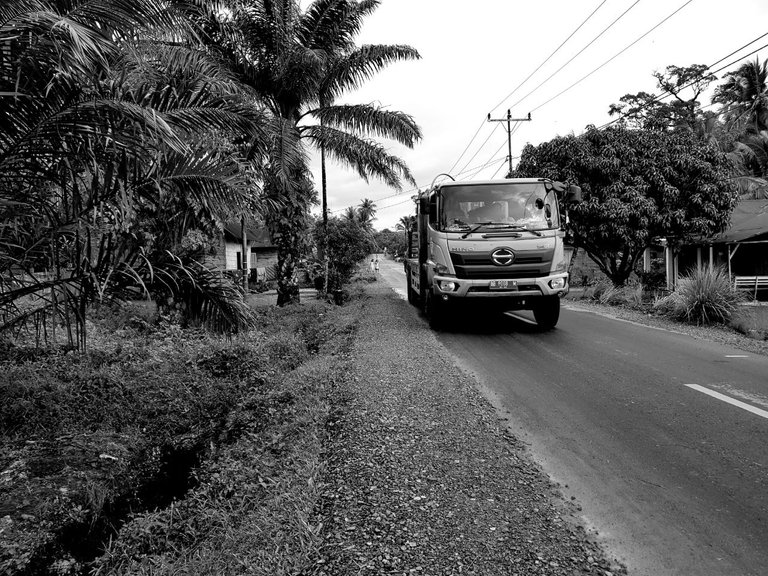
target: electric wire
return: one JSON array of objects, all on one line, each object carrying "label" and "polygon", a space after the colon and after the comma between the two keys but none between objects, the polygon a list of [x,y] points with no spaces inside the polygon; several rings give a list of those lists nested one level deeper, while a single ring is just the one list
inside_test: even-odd
[{"label": "electric wire", "polygon": [[[456,173],[457,176],[476,170],[480,170],[498,162],[506,160],[507,156],[495,158],[483,164],[469,168],[462,172]],[[378,198],[373,199],[373,202],[378,202],[398,197],[402,197],[403,193],[407,194],[411,192],[418,192],[423,186],[417,185],[417,186],[401,192]],[[356,206],[356,204],[346,206],[328,211],[330,213],[338,213],[343,212],[350,207]],[[399,204],[404,202],[399,202],[382,208],[385,209]],[[407,196],[404,201],[409,201],[411,200],[410,196]]]},{"label": "electric wire", "polygon": [[[533,72],[521,82],[491,110],[492,112],[515,93],[537,72],[577,33],[594,15],[608,0],[603,0],[575,30],[543,61],[539,65]],[[448,173],[452,173],[461,160],[467,152],[477,137],[486,121],[483,119],[474,134],[457,159],[448,171]]]},{"label": "electric wire", "polygon": [[695,0],[687,0],[686,2],[670,14],[613,56],[584,76],[560,92],[543,103],[532,109],[531,112],[535,111],[548,104],[577,85],[614,60],[626,51],[659,27]]},{"label": "electric wire", "polygon": [[463,157],[466,153],[486,122],[482,120],[476,131],[460,155],[448,171],[448,173],[452,173]]},{"label": "electric wire", "polygon": [[492,113],[494,111],[513,95],[535,74],[568,42],[595,14],[608,0],[603,0],[575,30],[543,61],[521,82],[495,106],[491,110]]},{"label": "electric wire", "polygon": [[497,123],[480,146],[462,168],[460,172],[466,170],[467,166],[473,161],[482,150],[496,131],[499,127],[501,123]]},{"label": "electric wire", "polygon": [[[747,47],[765,37],[768,36],[768,32],[756,38],[706,67],[702,72],[701,76],[678,88],[682,90],[688,87],[704,76],[705,72],[712,75],[716,74],[721,71],[732,66],[742,60],[768,47],[768,43],[762,46],[745,55],[744,55],[714,71],[710,71],[712,68]],[[651,105],[672,94],[673,93],[668,90],[657,96],[656,96],[639,110],[646,109]],[[622,113],[619,117],[599,127],[601,130],[618,122],[627,117],[629,113]]]},{"label": "electric wire", "polygon": [[580,55],[628,13],[641,1],[639,0],[634,0],[636,1],[614,20],[587,44],[578,52],[548,77],[537,85],[534,89],[530,91],[524,96],[512,104],[510,108],[513,108],[522,102],[532,94],[537,91],[564,68]]}]

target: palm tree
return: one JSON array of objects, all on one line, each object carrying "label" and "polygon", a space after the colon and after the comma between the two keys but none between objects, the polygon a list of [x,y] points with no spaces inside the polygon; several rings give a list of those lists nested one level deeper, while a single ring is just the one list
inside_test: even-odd
[{"label": "palm tree", "polygon": [[[222,146],[211,146],[209,142],[235,138],[263,141],[263,114],[243,106],[234,81],[189,42],[190,20],[186,14],[169,9],[165,0],[103,0],[99,1],[9,0],[0,6],[0,210],[3,216],[0,299],[4,329],[63,310],[70,341],[85,348],[85,311],[89,302],[119,298],[132,286],[187,302],[189,314],[221,330],[246,326],[251,316],[237,293],[210,271],[168,252],[191,227],[212,224],[225,206],[244,202],[252,189],[252,179]],[[21,305],[28,293],[41,296],[34,307]],[[31,272],[43,268],[50,272],[44,281]],[[13,288],[4,281],[15,278]]]},{"label": "palm tree", "polygon": [[372,200],[365,198],[358,207],[358,217],[361,224],[367,231],[372,231],[372,223],[375,217],[376,212],[376,208],[375,204]]},{"label": "palm tree", "polygon": [[[294,216],[287,219],[283,210],[268,216],[268,223],[278,246],[278,306],[299,301],[298,287],[292,279],[294,265],[299,256],[298,239],[305,235],[305,220],[301,216],[313,198],[308,197],[306,143],[320,150],[324,181],[326,156],[352,168],[365,180],[374,175],[393,187],[400,187],[402,180],[414,182],[406,164],[372,138],[384,136],[411,147],[422,135],[411,116],[372,105],[333,105],[334,100],[345,91],[360,85],[373,74],[391,62],[418,57],[416,51],[406,46],[354,46],[364,18],[378,8],[379,0],[315,0],[302,12],[296,0],[256,0],[247,7],[240,7],[233,11],[231,31],[216,38],[240,79],[248,84],[267,106],[274,117],[274,134],[268,160],[268,172],[265,187],[270,197],[291,207]],[[327,207],[324,200],[323,213],[326,222]]]},{"label": "palm tree", "polygon": [[396,230],[401,231],[410,232],[415,228],[416,222],[416,215],[406,215],[401,217],[395,227]]},{"label": "palm tree", "polygon": [[729,154],[733,164],[735,177],[740,187],[742,198],[768,197],[768,64],[757,59],[753,62],[746,63],[734,72],[726,74],[726,81],[717,88],[713,97],[713,102],[722,104],[721,116],[724,120],[725,126],[732,138]]},{"label": "palm tree", "polygon": [[751,133],[760,133],[768,128],[768,62],[761,63],[758,58],[753,62],[744,63],[737,71],[726,74],[726,82],[717,88],[712,101],[723,105],[722,114],[729,128],[740,132]]}]

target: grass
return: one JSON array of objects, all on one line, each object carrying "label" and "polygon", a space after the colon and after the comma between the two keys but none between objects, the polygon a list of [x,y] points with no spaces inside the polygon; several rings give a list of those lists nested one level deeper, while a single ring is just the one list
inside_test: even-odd
[{"label": "grass", "polygon": [[[337,383],[347,375],[345,354],[360,306],[352,289],[349,303],[342,307],[314,300],[282,309],[270,306],[256,308],[259,329],[231,340],[167,324],[154,325],[148,316],[138,322],[104,313],[91,330],[90,352],[81,356],[58,350],[40,352],[16,342],[4,344],[5,361],[0,369],[0,457],[3,473],[0,494],[0,573],[123,574],[230,573],[279,574],[298,573],[316,549],[318,527],[311,525],[325,426]],[[180,477],[179,461],[191,466],[188,477]]]},{"label": "grass", "polygon": [[721,268],[711,269],[697,269],[692,271],[686,276],[680,278],[676,290],[671,294],[657,301],[654,307],[661,313],[675,319],[698,325],[725,324],[729,322],[744,298],[743,294],[734,289],[727,271]]},{"label": "grass", "polygon": [[669,294],[659,296],[657,291],[647,290],[643,285],[636,283],[616,288],[607,279],[588,287],[573,297],[595,301],[603,305],[623,307],[664,316],[677,321],[698,325],[722,324],[730,327],[736,331],[756,339],[764,340],[768,339],[768,305],[759,303],[748,305],[748,300],[742,292],[734,290],[726,272],[718,269],[711,271],[693,272],[680,280],[677,290]]}]

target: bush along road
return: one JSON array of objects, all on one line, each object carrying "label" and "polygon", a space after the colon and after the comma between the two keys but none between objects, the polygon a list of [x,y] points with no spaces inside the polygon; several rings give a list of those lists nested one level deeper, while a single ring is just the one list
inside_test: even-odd
[{"label": "bush along road", "polygon": [[509,434],[470,376],[458,369],[419,315],[380,281],[354,283],[343,306],[312,300],[283,309],[259,307],[261,329],[228,343],[201,334],[136,322],[95,339],[86,357],[29,354],[23,349],[7,348],[0,388],[0,575],[167,574],[343,575],[362,574],[498,574],[605,575],[625,573],[576,522],[577,503],[565,502],[519,441]]}]

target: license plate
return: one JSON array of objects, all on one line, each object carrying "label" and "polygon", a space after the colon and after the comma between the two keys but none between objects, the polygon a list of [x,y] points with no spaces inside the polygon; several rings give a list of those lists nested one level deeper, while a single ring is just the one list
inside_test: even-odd
[{"label": "license plate", "polygon": [[516,280],[491,280],[489,287],[492,290],[517,290],[518,288]]}]

